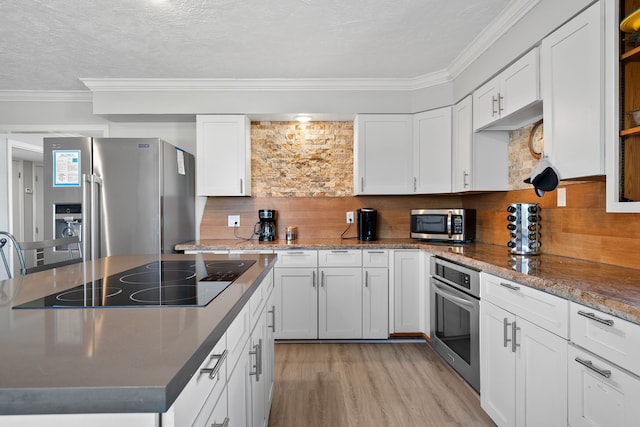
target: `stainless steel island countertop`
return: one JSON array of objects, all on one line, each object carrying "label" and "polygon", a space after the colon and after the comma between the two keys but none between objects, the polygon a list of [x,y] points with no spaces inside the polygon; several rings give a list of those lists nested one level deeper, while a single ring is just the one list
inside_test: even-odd
[{"label": "stainless steel island countertop", "polygon": [[0,282],[0,415],[19,414],[165,412],[170,406],[265,276],[271,271],[276,259],[276,255],[192,255],[173,254],[161,256],[163,260],[183,259],[228,260],[248,259],[256,261],[248,270],[205,307],[61,308],[31,309],[13,309],[16,305],[85,283],[89,277],[102,278],[159,259],[157,255],[112,256],[90,263],[81,263]]}]

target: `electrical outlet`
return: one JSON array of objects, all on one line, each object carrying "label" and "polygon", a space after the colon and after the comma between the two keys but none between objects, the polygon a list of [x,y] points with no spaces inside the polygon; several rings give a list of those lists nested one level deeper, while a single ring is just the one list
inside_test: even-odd
[{"label": "electrical outlet", "polygon": [[346,220],[348,224],[350,224],[354,223],[354,212],[350,211],[351,212],[346,212]]},{"label": "electrical outlet", "polygon": [[240,215],[228,215],[228,227],[239,227],[240,225]]},{"label": "electrical outlet", "polygon": [[557,207],[566,207],[566,188],[558,188],[557,191]]}]

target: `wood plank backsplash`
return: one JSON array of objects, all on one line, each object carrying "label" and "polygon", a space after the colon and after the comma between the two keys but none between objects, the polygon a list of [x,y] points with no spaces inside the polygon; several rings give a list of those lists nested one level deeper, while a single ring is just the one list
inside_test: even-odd
[{"label": "wood plank backsplash", "polygon": [[[286,197],[267,196],[269,185],[258,183],[259,193],[256,197],[209,197],[200,227],[201,239],[234,239],[234,229],[227,227],[227,215],[240,215],[241,219],[237,237],[251,237],[260,209],[277,209],[277,239],[285,240],[286,226],[297,226],[299,239],[338,238],[347,228],[345,213],[365,207],[378,209],[378,238],[409,238],[409,211],[413,208],[463,207],[477,210],[477,241],[506,246],[508,239],[506,206],[511,203],[539,203],[542,209],[541,214],[541,252],[640,269],[640,214],[606,213],[605,180],[582,183],[560,183],[567,191],[567,207],[556,207],[557,191],[548,192],[541,198],[537,197],[531,186],[520,184],[532,166],[527,159],[528,149],[525,144],[528,136],[528,127],[511,133],[510,162],[521,166],[509,169],[512,191],[475,194],[419,196],[352,196],[352,184],[349,173],[340,174],[339,185],[333,187],[342,197],[328,197],[313,191],[331,186],[302,187],[315,189],[307,196],[299,192]],[[333,166],[352,169],[352,164],[340,158]],[[286,127],[291,125],[283,122],[277,133],[287,135]],[[346,233],[347,238],[356,236],[355,224]],[[268,157],[277,156],[277,151],[267,147]],[[301,182],[305,178],[298,178],[292,183]],[[325,139],[321,131],[318,138]]]}]

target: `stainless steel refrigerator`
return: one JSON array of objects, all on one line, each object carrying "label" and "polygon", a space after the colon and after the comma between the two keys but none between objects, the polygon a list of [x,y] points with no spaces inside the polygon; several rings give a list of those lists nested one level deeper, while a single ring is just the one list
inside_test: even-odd
[{"label": "stainless steel refrigerator", "polygon": [[[121,254],[149,254],[173,252],[174,244],[195,240],[195,161],[192,155],[158,138],[71,138],[44,138],[44,205],[45,239],[79,235],[81,239],[84,259],[90,259]],[[69,257],[67,247],[58,247],[44,253],[45,263],[61,261]]]}]

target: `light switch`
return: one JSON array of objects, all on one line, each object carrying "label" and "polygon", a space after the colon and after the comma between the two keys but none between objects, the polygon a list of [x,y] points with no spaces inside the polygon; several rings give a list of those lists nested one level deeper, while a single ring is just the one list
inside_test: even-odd
[{"label": "light switch", "polygon": [[558,188],[557,191],[557,207],[566,207],[566,188]]}]

